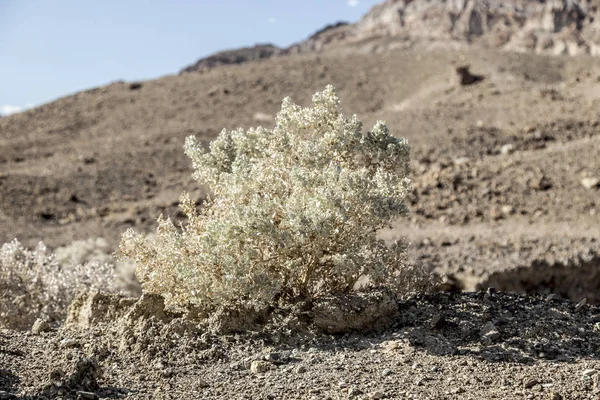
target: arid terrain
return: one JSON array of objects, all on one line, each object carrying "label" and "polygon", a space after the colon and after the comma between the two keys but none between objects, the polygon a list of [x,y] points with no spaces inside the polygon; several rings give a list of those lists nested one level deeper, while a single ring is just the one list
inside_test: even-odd
[{"label": "arid terrain", "polygon": [[[312,94],[333,83],[347,114],[357,114],[368,128],[382,118],[396,135],[410,140],[414,190],[409,199],[411,215],[380,235],[385,239],[406,238],[411,262],[429,265],[445,278],[440,289],[452,293],[433,293],[387,303],[388,317],[370,299],[358,306],[377,314],[362,325],[329,332],[314,304],[265,319],[270,322],[240,325],[251,332],[239,333],[216,320],[195,326],[188,317],[129,300],[109,298],[87,306],[101,318],[71,316],[66,326],[37,334],[0,329],[0,399],[48,397],[111,398],[334,399],[348,398],[479,399],[600,399],[600,194],[600,59],[595,56],[589,25],[582,32],[586,51],[563,54],[489,44],[488,36],[479,41],[447,40],[439,37],[409,41],[403,33],[360,36],[319,50],[319,46],[238,64],[213,66],[145,82],[118,82],[68,96],[22,113],[0,119],[0,244],[16,238],[32,248],[39,240],[54,248],[82,239],[104,237],[115,250],[122,232],[129,227],[150,233],[159,214],[182,220],[177,204],[180,193],[186,189],[200,206],[208,191],[192,179],[190,162],[183,152],[184,137],[194,135],[209,143],[224,128],[270,126],[284,96],[306,106]],[[484,79],[471,85],[461,85],[455,69],[464,65]],[[347,24],[332,29],[350,30]]]}]

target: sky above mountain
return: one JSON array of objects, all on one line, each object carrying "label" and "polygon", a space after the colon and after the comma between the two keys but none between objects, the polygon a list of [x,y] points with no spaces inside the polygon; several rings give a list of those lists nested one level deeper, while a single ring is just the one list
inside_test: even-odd
[{"label": "sky above mountain", "polygon": [[375,4],[378,0],[307,0],[299,1],[277,0],[126,0],[0,0],[0,115],[5,115],[47,102],[71,93],[119,80],[142,80],[173,74],[200,58],[222,50],[254,45],[258,43],[271,43],[283,47],[302,40],[326,25],[340,21],[356,22]]}]

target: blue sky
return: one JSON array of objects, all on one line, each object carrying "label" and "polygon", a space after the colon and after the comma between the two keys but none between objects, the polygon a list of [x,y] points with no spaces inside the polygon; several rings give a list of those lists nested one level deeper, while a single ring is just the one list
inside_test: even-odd
[{"label": "blue sky", "polygon": [[123,79],[127,81],[149,79],[176,73],[182,68],[202,57],[221,50],[252,45],[258,43],[273,43],[279,46],[286,46],[303,39],[324,26],[341,20],[355,22],[375,4],[378,0],[211,0],[0,0],[0,115],[4,115],[47,102],[71,93]]}]

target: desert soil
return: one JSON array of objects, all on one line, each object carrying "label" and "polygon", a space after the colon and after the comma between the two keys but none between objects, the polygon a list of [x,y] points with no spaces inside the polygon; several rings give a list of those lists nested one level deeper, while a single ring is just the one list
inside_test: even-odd
[{"label": "desert soil", "polygon": [[[368,129],[378,119],[386,120],[393,133],[410,140],[415,189],[409,200],[411,216],[380,235],[387,240],[403,236],[410,244],[411,260],[430,265],[446,277],[443,289],[477,291],[470,294],[438,294],[401,301],[393,323],[376,332],[360,334],[299,336],[290,344],[266,333],[227,335],[200,333],[151,352],[119,347],[118,321],[80,330],[65,327],[40,334],[0,331],[0,399],[40,395],[57,367],[68,375],[81,357],[92,357],[99,368],[97,386],[71,385],[110,398],[377,398],[379,390],[384,398],[596,398],[599,336],[594,324],[600,321],[599,309],[593,305],[574,306],[585,297],[590,304],[600,303],[600,255],[600,175],[600,63],[592,57],[551,57],[480,49],[421,51],[417,49],[379,52],[373,43],[366,47],[357,44],[318,55],[299,55],[219,68],[201,73],[168,76],[136,85],[120,82],[82,92],[0,120],[0,243],[16,238],[31,247],[41,240],[52,247],[91,237],[104,237],[115,247],[122,232],[129,227],[150,232],[159,214],[181,219],[177,206],[181,191],[190,191],[200,205],[207,192],[191,179],[191,167],[182,149],[184,137],[195,135],[208,143],[221,129],[273,124],[272,118],[285,95],[306,106],[312,94],[333,83],[347,114],[357,113]],[[469,87],[456,84],[455,67],[466,63],[485,80]],[[262,356],[266,370],[255,374],[248,367]],[[540,294],[521,298],[501,291]],[[500,292],[485,297],[488,286]],[[558,298],[545,301],[550,292]]]}]

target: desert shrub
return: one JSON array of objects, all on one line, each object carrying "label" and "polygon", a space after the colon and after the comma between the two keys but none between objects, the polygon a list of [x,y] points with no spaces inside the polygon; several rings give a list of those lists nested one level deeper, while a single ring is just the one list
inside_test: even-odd
[{"label": "desert shrub", "polygon": [[69,303],[78,291],[85,289],[95,289],[109,291],[114,290],[114,265],[94,260],[82,263],[74,262],[64,258],[60,263],[54,254],[49,251],[41,241],[34,250],[28,250],[16,239],[9,243],[5,243],[0,249],[0,326],[15,329],[28,329],[38,317],[44,318],[52,322],[61,321],[64,317]]},{"label": "desert shrub", "polygon": [[168,219],[160,217],[155,239],[151,241],[129,229],[121,241],[121,255],[135,259],[138,266],[137,273],[144,290],[164,295],[169,304],[193,303],[210,306],[230,301],[249,299],[262,302],[298,297],[308,297],[352,291],[360,277],[367,277],[368,286],[385,286],[397,292],[415,288],[427,279],[427,274],[405,264],[405,248],[399,241],[389,246],[375,236],[377,231],[390,225],[393,220],[408,213],[404,200],[411,187],[409,177],[409,147],[406,141],[392,136],[384,122],[377,122],[371,131],[364,133],[357,115],[347,118],[340,112],[339,99],[330,85],[324,91],[313,95],[313,107],[303,108],[285,98],[273,129],[257,128],[223,131],[206,149],[193,137],[188,137],[184,147],[193,164],[195,179],[210,186],[213,194],[199,211],[185,192],[179,202],[189,221],[178,228]]},{"label": "desert shrub", "polygon": [[110,245],[106,239],[102,238],[90,238],[85,240],[77,240],[65,246],[58,247],[54,251],[55,257],[58,264],[66,266],[73,265],[83,265],[87,263],[93,263],[103,265],[110,265],[114,266],[114,272],[110,279],[115,281],[110,285],[123,294],[130,296],[139,296],[141,293],[140,285],[135,276],[135,263],[131,260],[116,260]]}]

